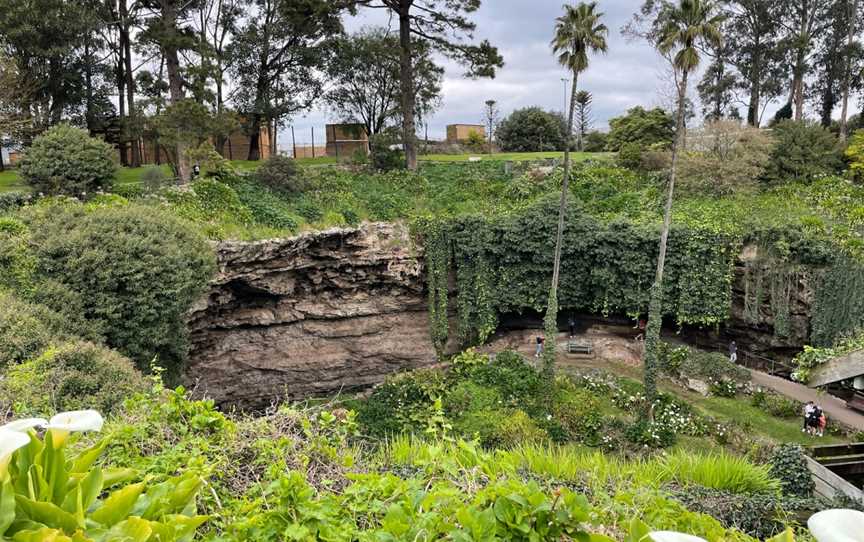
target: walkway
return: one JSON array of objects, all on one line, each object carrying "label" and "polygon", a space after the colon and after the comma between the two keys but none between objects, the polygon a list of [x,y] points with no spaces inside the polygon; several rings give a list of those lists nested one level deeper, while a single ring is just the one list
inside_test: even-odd
[{"label": "walkway", "polygon": [[820,393],[808,387],[779,377],[773,376],[751,369],[752,381],[754,385],[769,388],[791,399],[803,402],[814,401],[824,410],[829,418],[860,431],[864,431],[864,415],[847,408],[844,401],[826,393]]}]

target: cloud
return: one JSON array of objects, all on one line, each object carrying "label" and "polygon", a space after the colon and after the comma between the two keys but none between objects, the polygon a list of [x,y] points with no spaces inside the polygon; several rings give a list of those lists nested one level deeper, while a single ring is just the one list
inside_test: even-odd
[{"label": "cloud", "polygon": [[[475,40],[486,39],[498,47],[504,57],[505,65],[493,79],[464,79],[462,68],[450,61],[442,61],[446,68],[442,105],[429,121],[430,138],[444,138],[446,125],[457,122],[472,123],[482,122],[484,102],[489,99],[497,100],[503,116],[515,109],[537,105],[546,109],[563,110],[565,106],[564,84],[560,79],[573,77],[558,65],[549,45],[555,27],[555,18],[562,13],[562,0],[484,0],[482,7],[470,17],[476,24]],[[619,31],[638,9],[643,0],[612,0],[599,3],[599,10],[604,12],[604,22],[610,29],[608,54],[592,57],[589,69],[580,76],[579,87],[593,93],[593,115],[596,127],[605,128],[609,119],[636,105],[654,105],[659,101],[655,91],[662,86],[659,77],[663,72],[663,61],[647,43],[627,41]],[[316,139],[319,131],[323,135],[323,125],[335,119],[320,107],[303,118],[295,119],[299,142],[310,140],[310,126],[316,126]],[[357,31],[360,27],[391,22],[384,10],[366,10],[346,21],[348,31]],[[284,136],[279,139],[284,146]]]}]

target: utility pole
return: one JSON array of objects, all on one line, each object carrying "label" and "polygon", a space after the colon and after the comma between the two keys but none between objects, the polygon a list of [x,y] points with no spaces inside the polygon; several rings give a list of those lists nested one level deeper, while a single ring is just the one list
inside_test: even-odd
[{"label": "utility pole", "polygon": [[312,157],[314,160],[315,156],[315,143],[314,126],[311,127],[312,143]]},{"label": "utility pole", "polygon": [[292,143],[293,153],[293,158],[297,160],[297,149],[294,128],[293,123],[291,126]]}]

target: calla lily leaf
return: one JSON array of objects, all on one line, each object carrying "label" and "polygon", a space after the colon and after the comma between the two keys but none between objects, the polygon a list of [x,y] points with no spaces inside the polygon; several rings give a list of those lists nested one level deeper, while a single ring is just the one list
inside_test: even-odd
[{"label": "calla lily leaf", "polygon": [[832,509],[819,512],[810,517],[807,523],[808,528],[815,539],[819,542],[860,542],[862,533],[864,533],[864,512],[844,509]]}]

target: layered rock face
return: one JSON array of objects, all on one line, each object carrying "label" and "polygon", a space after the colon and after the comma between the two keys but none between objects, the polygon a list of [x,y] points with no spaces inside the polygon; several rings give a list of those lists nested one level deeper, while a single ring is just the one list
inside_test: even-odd
[{"label": "layered rock face", "polygon": [[387,374],[434,364],[437,359],[429,336],[422,262],[405,226],[391,224],[368,224],[359,228],[327,230],[285,239],[249,243],[227,242],[217,245],[220,269],[207,294],[190,313],[191,352],[187,380],[218,403],[262,409],[278,398],[301,399],[311,396],[359,389],[382,381]]},{"label": "layered rock face", "polygon": [[[278,399],[299,399],[362,389],[383,381],[391,373],[434,365],[437,359],[430,339],[422,248],[413,243],[406,226],[395,224],[366,224],[359,228],[337,229],[306,234],[294,238],[255,242],[225,242],[217,245],[219,271],[205,297],[190,312],[191,354],[186,376],[189,385],[221,404],[261,410]],[[813,292],[804,275],[791,290],[790,333],[781,339],[775,336],[770,299],[763,299],[755,319],[745,316],[745,264],[754,256],[745,248],[734,271],[731,316],[719,335],[714,328],[679,331],[679,337],[711,350],[735,338],[740,348],[775,358],[796,352],[807,342]],[[539,314],[534,322],[526,322],[522,327],[539,327]]]}]

